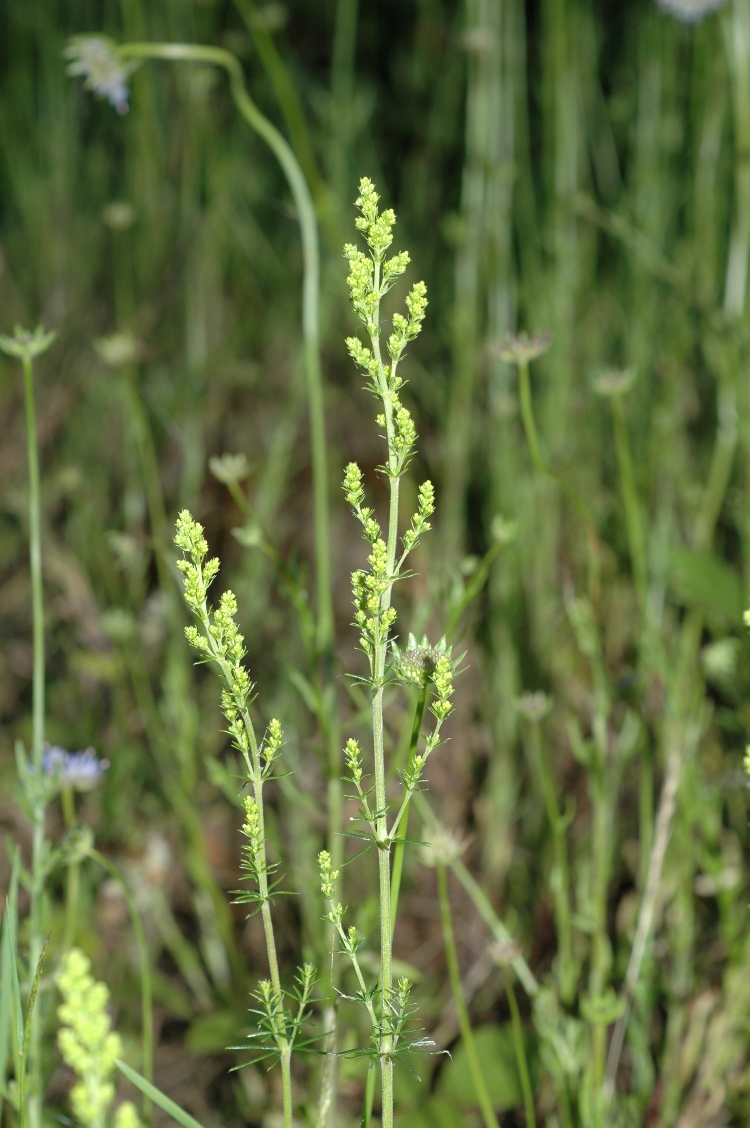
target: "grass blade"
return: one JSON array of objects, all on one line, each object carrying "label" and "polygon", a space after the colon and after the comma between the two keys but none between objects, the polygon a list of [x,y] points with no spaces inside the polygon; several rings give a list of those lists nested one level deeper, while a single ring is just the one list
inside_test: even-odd
[{"label": "grass blade", "polygon": [[[17,910],[18,863],[16,854],[13,860],[11,879],[6,902],[6,908],[3,920],[2,937],[0,941],[0,1092],[4,1087],[6,1070],[10,1046],[12,997],[14,984],[12,968],[13,959],[11,954],[15,941],[15,932],[13,916]],[[17,983],[17,970],[15,979]]]},{"label": "grass blade", "polygon": [[138,1088],[143,1094],[185,1128],[204,1128],[199,1122],[152,1084],[120,1059],[116,1059],[116,1065],[120,1072]]}]

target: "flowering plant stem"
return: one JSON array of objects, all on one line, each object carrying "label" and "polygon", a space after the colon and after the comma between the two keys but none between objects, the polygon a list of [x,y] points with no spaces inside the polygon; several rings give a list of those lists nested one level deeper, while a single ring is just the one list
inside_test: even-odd
[{"label": "flowering plant stem", "polygon": [[568,1005],[573,1001],[576,987],[576,971],[572,943],[572,919],[568,854],[566,838],[566,818],[560,812],[538,720],[529,720],[529,726],[532,757],[538,776],[545,808],[552,832],[555,858],[555,869],[551,882],[553,890],[556,926],[558,933],[560,990],[563,1001]]},{"label": "flowering plant stem", "polygon": [[523,1028],[510,969],[506,965],[503,970],[507,998],[511,1015],[515,1050],[523,1097],[526,1120],[526,1128],[536,1128],[536,1120],[533,1096],[524,1041]]},{"label": "flowering plant stem", "polygon": [[542,456],[534,414],[530,380],[529,359],[521,355],[516,359],[519,377],[519,396],[522,422],[532,462],[538,473],[555,481],[566,495],[585,523],[587,534],[589,577],[589,587],[593,606],[598,606],[600,562],[600,550],[598,534],[590,507],[570,483],[553,472],[547,465]]},{"label": "flowering plant stem", "polygon": [[[42,755],[45,725],[45,659],[41,529],[40,478],[33,375],[33,359],[48,349],[55,334],[46,334],[39,328],[31,335],[17,327],[13,338],[0,337],[0,349],[21,360],[23,371],[29,486],[29,529],[32,608],[33,668],[32,681],[32,760],[33,782],[27,771],[26,782],[33,828],[30,894],[28,963],[29,991],[35,996],[39,984],[38,977],[32,985],[31,979],[41,966],[44,943],[42,928],[44,886],[46,873],[47,848],[45,838],[45,818],[49,792],[42,784]],[[42,1114],[41,1033],[39,1009],[32,1006],[30,996],[24,1054],[24,1068],[28,1076],[28,1103],[21,1102],[21,1119],[27,1117],[32,1128],[39,1128]]]},{"label": "flowering plant stem", "polygon": [[449,977],[463,1043],[477,1099],[486,1128],[499,1128],[498,1121],[488,1095],[480,1067],[470,1021],[464,997],[456,949],[451,915],[446,868],[442,863],[437,865],[437,878],[444,946]]},{"label": "flowering plant stem", "polygon": [[[391,920],[396,921],[400,890],[408,828],[410,801],[406,802],[396,838],[391,885]],[[425,678],[419,691],[411,733],[408,759],[410,767],[417,752],[417,747],[426,705],[428,684]]]},{"label": "flowering plant stem", "polygon": [[228,74],[233,100],[242,117],[267,144],[277,158],[291,190],[299,222],[303,256],[302,328],[309,411],[313,476],[317,609],[317,645],[323,655],[330,650],[333,630],[327,460],[323,391],[319,347],[319,303],[320,271],[318,230],[313,203],[305,177],[292,150],[282,135],[258,109],[247,92],[240,62],[231,52],[218,47],[173,43],[126,43],[117,47],[117,56],[122,59],[155,59],[203,63],[222,67]]},{"label": "flowering plant stem", "polygon": [[[45,724],[45,656],[41,532],[40,474],[36,424],[32,357],[27,355],[23,357],[23,365],[29,484],[29,527],[32,604],[33,668],[32,695],[32,758],[35,774],[40,775],[42,770],[41,761]],[[42,905],[44,885],[45,821],[46,806],[40,795],[35,801],[33,809],[32,884],[30,895],[29,975],[40,961],[44,941],[42,933]],[[37,1128],[41,1122],[42,1079],[41,1072],[41,1030],[37,1008],[28,1015],[29,1029],[29,1120],[32,1128]]]}]

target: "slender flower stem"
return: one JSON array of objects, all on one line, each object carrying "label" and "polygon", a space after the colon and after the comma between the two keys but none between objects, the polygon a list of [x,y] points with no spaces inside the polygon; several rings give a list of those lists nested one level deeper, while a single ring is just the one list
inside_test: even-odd
[{"label": "slender flower stem", "polygon": [[568,855],[564,819],[559,810],[553,782],[538,721],[530,721],[532,754],[539,779],[544,803],[553,836],[555,859],[555,874],[552,882],[559,947],[559,970],[561,995],[564,1002],[571,1003],[575,992],[575,967],[572,948],[572,922]]},{"label": "slender flower stem", "polygon": [[[67,951],[74,944],[77,920],[80,880],[80,862],[73,862],[67,867],[66,882],[65,915],[63,942],[63,951]],[[69,832],[76,824],[75,799],[73,789],[68,786],[61,789],[61,801],[65,826]]]},{"label": "slender flower stem", "polygon": [[[408,826],[410,800],[406,800],[404,811],[399,824],[394,855],[393,868],[391,880],[391,917],[394,927],[396,922]],[[416,751],[427,699],[427,683],[425,680],[419,691],[412,727],[409,751],[409,763],[411,764]]]},{"label": "slender flower stem", "polygon": [[[470,872],[461,858],[455,858],[450,861],[450,868],[471,900],[496,941],[501,944],[507,944],[512,942],[511,934],[498,916],[484,891]],[[539,985],[523,956],[519,953],[511,960],[511,965],[528,996],[533,999],[539,992]],[[419,816],[424,824],[433,830],[439,828],[439,823],[424,794],[417,792],[413,797]]]},{"label": "slender flower stem", "polygon": [[477,1099],[486,1128],[499,1128],[498,1121],[488,1095],[480,1067],[470,1021],[464,998],[451,916],[446,869],[444,865],[437,865],[437,878],[443,936],[447,967],[462,1038]]},{"label": "slender flower stem", "polygon": [[29,484],[30,565],[32,593],[33,642],[32,731],[32,755],[35,771],[41,771],[41,756],[44,737],[45,705],[45,656],[41,534],[41,515],[39,459],[36,426],[32,358],[26,355],[23,360]]},{"label": "slender flower stem", "polygon": [[[42,773],[41,761],[45,730],[45,656],[41,529],[40,473],[36,424],[32,358],[28,354],[22,357],[23,365],[29,484],[29,522],[32,605],[33,669],[32,692],[32,761],[37,778]],[[29,965],[30,973],[38,965],[43,947],[42,918],[44,887],[45,825],[46,804],[38,798],[33,805],[32,878],[30,896]],[[41,1071],[41,1030],[39,1010],[29,1015],[28,1098],[28,1114],[31,1128],[38,1128],[41,1123],[42,1080]]]},{"label": "slender flower stem", "polygon": [[588,505],[573,486],[553,472],[547,465],[541,453],[533,408],[528,359],[518,358],[519,394],[522,421],[532,463],[538,473],[555,481],[566,495],[585,523],[587,532],[587,537],[589,572],[589,586],[593,605],[598,607],[599,597],[600,549],[598,534],[593,517]]},{"label": "slender flower stem", "polygon": [[323,391],[319,339],[319,310],[320,264],[318,230],[312,197],[298,160],[282,135],[258,109],[247,92],[241,65],[235,55],[221,48],[177,43],[126,43],[116,49],[121,59],[132,58],[195,62],[220,66],[228,73],[233,100],[242,117],[268,145],[279,162],[292,192],[300,228],[303,256],[302,322],[304,359],[307,383],[313,475],[317,606],[317,641],[320,652],[325,655],[331,648],[333,629],[327,459]]},{"label": "slender flower stem", "polygon": [[646,560],[641,515],[635,481],[630,445],[621,396],[612,396],[611,407],[622,496],[625,513],[628,542],[634,581],[642,614],[645,609],[647,593],[647,577]]},{"label": "slender flower stem", "polygon": [[536,1128],[536,1121],[533,1094],[530,1079],[526,1054],[521,1019],[510,970],[506,965],[503,970],[506,992],[511,1015],[516,1056],[524,1103],[524,1108],[526,1119],[526,1128]]}]

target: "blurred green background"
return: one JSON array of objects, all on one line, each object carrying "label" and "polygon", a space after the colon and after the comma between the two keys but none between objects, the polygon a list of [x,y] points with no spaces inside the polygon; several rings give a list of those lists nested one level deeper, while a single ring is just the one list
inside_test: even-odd
[{"label": "blurred green background", "polygon": [[[192,667],[170,544],[174,514],[187,505],[201,522],[236,594],[264,715],[284,717],[290,774],[273,790],[273,846],[299,896],[281,902],[284,961],[321,948],[314,858],[324,839],[325,753],[306,700],[299,622],[268,557],[232,534],[244,517],[207,462],[224,451],[247,455],[249,499],[272,544],[314,591],[311,478],[300,328],[301,250],[290,192],[271,154],[236,114],[222,74],[201,66],[147,63],[132,76],[130,113],[122,117],[66,74],[62,51],[73,34],[222,45],[240,56],[252,96],[295,148],[316,202],[322,240],[322,330],[337,637],[335,673],[344,724],[359,732],[361,703],[341,672],[357,668],[348,576],[365,554],[338,487],[345,463],[356,458],[379,501],[381,448],[344,340],[356,327],[347,305],[342,242],[352,240],[357,179],[369,175],[398,217],[396,249],[407,248],[431,298],[425,331],[405,362],[406,399],[422,436],[413,478],[435,481],[439,511],[400,606],[403,627],[438,638],[453,611],[458,649],[468,650],[448,743],[429,765],[433,808],[469,842],[464,859],[517,939],[539,981],[556,974],[552,846],[529,727],[517,710],[522,693],[544,689],[552,703],[545,739],[571,857],[575,942],[583,998],[599,936],[602,983],[623,983],[666,764],[677,748],[681,780],[649,949],[623,1055],[627,1124],[744,1125],[750,1112],[746,744],[750,649],[742,621],[750,567],[750,356],[746,294],[750,229],[750,0],[734,0],[700,19],[700,3],[602,0],[304,0],[254,5],[248,0],[7,0],[0,11],[0,331],[41,322],[59,336],[37,367],[48,657],[48,740],[74,750],[92,745],[111,762],[104,783],[78,802],[102,850],[122,867],[145,915],[156,975],[158,1083],[207,1124],[274,1125],[275,1079],[260,1069],[226,1072],[241,1057],[224,1052],[249,1026],[244,993],[263,968],[260,925],[226,903],[238,880],[239,815],[214,682]],[[23,389],[17,364],[0,357],[0,821],[27,848],[29,831],[13,798],[14,740],[30,738],[31,634]],[[451,887],[465,988],[504,1125],[523,1124],[502,978],[487,954],[487,929],[458,885]],[[396,953],[417,972],[421,1020],[441,1048],[455,1046],[458,1028],[446,984],[434,876],[409,853]],[[77,937],[113,990],[121,1033],[138,1038],[137,975],[125,904],[115,884],[85,863]],[[598,581],[591,582],[586,524],[557,482],[534,469],[520,423],[516,374],[498,346],[514,330],[552,332],[552,347],[531,369],[543,457],[587,503],[600,540]],[[474,1124],[473,1100],[460,1052],[401,1073],[398,1095],[405,1126]],[[543,1123],[555,1124],[554,1068],[537,1049],[529,1002],[520,992]],[[341,1124],[358,1123],[364,1070],[342,1065]],[[632,369],[632,387],[619,399],[596,393],[603,372]],[[354,882],[346,897],[372,936],[377,910]],[[625,425],[633,456],[632,492],[624,489],[616,439]],[[56,1069],[47,1096],[62,1105],[66,1077]],[[635,498],[644,551],[628,522],[628,497]],[[51,810],[50,834],[63,833],[62,813]]]}]

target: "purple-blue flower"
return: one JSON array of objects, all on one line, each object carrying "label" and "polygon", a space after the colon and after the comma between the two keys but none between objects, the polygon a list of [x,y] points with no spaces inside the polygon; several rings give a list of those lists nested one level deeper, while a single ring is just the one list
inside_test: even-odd
[{"label": "purple-blue flower", "polygon": [[127,114],[129,93],[127,79],[133,65],[123,65],[116,56],[114,42],[103,36],[80,36],[73,39],[63,54],[72,60],[67,69],[67,73],[85,77],[85,86],[96,94],[107,99],[119,114]]},{"label": "purple-blue flower", "polygon": [[58,746],[46,745],[42,753],[42,771],[48,776],[56,776],[62,786],[71,787],[77,790],[88,790],[94,787],[103,777],[110,764],[107,760],[99,760],[92,747],[76,752],[70,752]]}]

